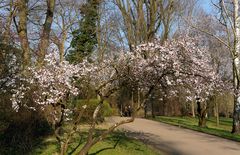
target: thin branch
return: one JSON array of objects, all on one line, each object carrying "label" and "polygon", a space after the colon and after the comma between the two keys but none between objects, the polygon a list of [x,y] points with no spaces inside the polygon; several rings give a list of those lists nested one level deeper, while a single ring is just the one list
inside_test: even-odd
[{"label": "thin branch", "polygon": [[236,36],[236,32],[233,30],[235,30],[233,22],[228,13],[225,6],[224,0],[221,0],[222,7],[225,13],[227,18],[228,18],[231,28],[233,31],[235,38]]},{"label": "thin branch", "polygon": [[99,136],[95,139],[94,138],[93,145],[107,137],[107,135],[113,131],[115,129],[121,125],[133,122],[135,118],[136,117],[132,117],[130,118],[125,120],[119,121],[121,122],[116,123],[109,128],[108,130],[104,132]]},{"label": "thin branch", "polygon": [[230,50],[231,50],[231,46],[227,43],[217,36],[213,34],[212,33],[202,29],[194,25],[188,21],[186,20],[188,19],[183,18],[188,24],[188,25],[197,30],[210,36],[215,38],[216,39],[224,45]]}]

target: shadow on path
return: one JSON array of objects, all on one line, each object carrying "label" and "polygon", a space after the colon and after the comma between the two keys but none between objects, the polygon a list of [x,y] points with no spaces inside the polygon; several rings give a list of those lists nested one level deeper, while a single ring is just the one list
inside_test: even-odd
[{"label": "shadow on path", "polygon": [[161,139],[161,137],[159,136],[154,135],[149,133],[137,132],[126,131],[126,135],[129,137],[142,141],[144,144],[152,146],[157,149],[161,151],[161,154],[166,155],[184,155],[184,153],[179,150],[178,150],[170,146],[174,146],[174,143],[167,142]]}]

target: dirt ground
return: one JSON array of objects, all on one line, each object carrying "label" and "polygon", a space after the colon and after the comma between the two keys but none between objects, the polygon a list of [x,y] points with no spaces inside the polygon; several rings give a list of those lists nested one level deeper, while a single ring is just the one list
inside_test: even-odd
[{"label": "dirt ground", "polygon": [[[214,136],[182,128],[161,123],[149,120],[138,118],[136,118],[134,122],[120,126],[120,129],[126,130],[127,134],[132,137],[141,140],[145,143],[150,145],[160,150],[163,154],[170,155],[240,155],[240,143]],[[107,120],[111,124],[125,118],[117,117],[112,117]]]}]

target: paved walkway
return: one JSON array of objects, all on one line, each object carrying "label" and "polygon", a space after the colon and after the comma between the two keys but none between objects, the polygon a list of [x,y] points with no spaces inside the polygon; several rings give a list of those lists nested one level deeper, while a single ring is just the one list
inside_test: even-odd
[{"label": "paved walkway", "polygon": [[[142,140],[143,142],[153,146],[163,152],[163,154],[170,155],[240,155],[240,143],[228,140],[214,136],[198,132],[169,125],[149,120],[138,118],[137,117],[133,123],[126,124],[119,127],[128,131],[129,136]],[[115,122],[119,121],[125,118],[115,117],[109,118],[111,122]]]}]

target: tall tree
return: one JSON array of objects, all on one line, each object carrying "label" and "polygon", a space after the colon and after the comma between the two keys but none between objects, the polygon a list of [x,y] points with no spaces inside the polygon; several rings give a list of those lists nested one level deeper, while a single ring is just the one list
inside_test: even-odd
[{"label": "tall tree", "polygon": [[233,78],[232,79],[233,82],[234,98],[233,120],[232,133],[240,133],[240,39],[240,31],[239,4],[239,0],[218,0],[218,4],[214,5],[220,10],[219,18],[219,22],[224,26],[225,26],[225,32],[227,39],[222,39],[221,36],[215,35],[210,32],[205,30],[199,29],[200,31],[205,33],[216,38],[217,40],[227,47],[228,50],[231,55],[232,67]]},{"label": "tall tree", "polygon": [[[230,20],[230,24],[233,29],[234,39],[233,47],[232,52],[233,58],[232,56],[233,62],[233,79],[234,83],[233,83],[235,95],[234,100],[233,120],[233,124],[232,133],[240,133],[240,39],[240,28],[239,7],[239,0],[233,0],[233,6],[234,10],[233,15],[233,22],[232,22],[230,17],[228,15],[228,17]],[[227,12],[224,6],[224,1],[222,1],[222,5],[225,12]],[[227,15],[229,14],[228,12]]]},{"label": "tall tree", "polygon": [[122,16],[125,28],[125,35],[128,42],[128,45],[130,49],[135,46],[144,42],[152,41],[153,38],[160,32],[162,42],[166,41],[169,38],[171,25],[175,15],[180,11],[179,9],[180,1],[168,0],[115,0],[115,3],[119,9]]},{"label": "tall tree", "polygon": [[[10,14],[13,19],[17,32],[19,40],[23,53],[23,68],[28,67],[31,63],[32,55],[35,54],[31,51],[35,51],[37,55],[37,60],[39,65],[41,65],[42,64],[48,49],[51,29],[53,19],[55,4],[55,0],[35,1],[24,0],[20,1],[21,0],[15,0],[17,1],[11,3],[16,7],[16,16],[15,13],[12,16],[10,11]],[[37,44],[37,48],[35,48],[36,51],[32,48],[34,43],[32,42],[38,42]],[[42,16],[38,19],[38,17],[33,17],[34,13],[38,14]],[[37,40],[36,38],[32,39],[34,37],[38,36]],[[11,21],[7,23],[11,24]],[[30,28],[31,26],[31,31],[29,30]]]},{"label": "tall tree", "polygon": [[38,49],[39,51],[38,64],[41,65],[44,61],[45,56],[49,45],[49,41],[50,37],[51,27],[53,20],[54,11],[55,5],[55,0],[47,0],[47,8],[45,22],[44,22],[41,34],[41,40],[40,40]]},{"label": "tall tree", "polygon": [[97,41],[97,30],[98,12],[101,1],[102,0],[88,0],[87,2],[80,7],[82,18],[79,24],[80,28],[77,30],[73,32],[73,38],[71,44],[73,48],[73,50],[69,52],[68,56],[68,60],[74,63],[74,62],[78,62],[82,60],[85,57],[89,56],[93,51],[98,42]]},{"label": "tall tree", "polygon": [[27,20],[28,8],[27,9],[28,0],[23,0],[25,1],[18,1],[18,13],[19,19],[18,26],[16,26],[16,27],[18,34],[21,45],[21,47],[23,51],[23,68],[29,66],[31,58],[30,51],[29,43],[28,38]]},{"label": "tall tree", "polygon": [[81,5],[82,1],[76,0],[72,0],[71,2],[68,0],[56,0],[56,7],[55,16],[53,21],[53,25],[57,25],[56,26],[52,28],[51,40],[57,47],[59,51],[59,55],[60,61],[61,63],[64,59],[64,56],[67,50],[70,46],[71,45],[65,43],[68,42],[69,42],[71,37],[72,33],[73,30],[77,29],[80,16],[80,14],[78,10],[80,5]]}]

